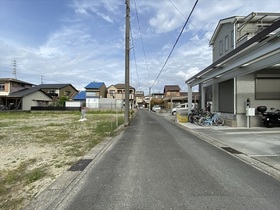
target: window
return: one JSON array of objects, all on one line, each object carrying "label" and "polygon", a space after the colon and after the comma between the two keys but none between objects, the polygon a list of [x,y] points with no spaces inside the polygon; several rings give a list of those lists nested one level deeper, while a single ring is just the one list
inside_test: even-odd
[{"label": "window", "polygon": [[223,44],[222,39],[219,43],[219,54],[222,55],[223,53]]},{"label": "window", "polygon": [[280,74],[257,74],[256,79],[256,99],[268,99],[266,100],[280,99]]},{"label": "window", "polygon": [[94,97],[98,96],[98,92],[86,92],[86,96],[89,97]]},{"label": "window", "polygon": [[114,96],[115,94],[115,90],[110,90],[109,92],[110,96]]},{"label": "window", "polygon": [[5,91],[5,84],[4,83],[0,83],[0,91]]},{"label": "window", "polygon": [[228,51],[229,47],[229,43],[228,34],[225,38],[225,51]]},{"label": "window", "polygon": [[69,91],[64,91],[64,96],[70,96],[71,92]]}]

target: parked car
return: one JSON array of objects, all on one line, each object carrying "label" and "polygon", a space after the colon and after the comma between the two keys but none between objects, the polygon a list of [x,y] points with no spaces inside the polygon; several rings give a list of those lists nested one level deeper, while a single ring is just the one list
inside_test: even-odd
[{"label": "parked car", "polygon": [[[180,104],[176,107],[171,110],[171,114],[174,115],[176,114],[177,110],[187,109],[186,110],[188,109],[188,103],[182,103],[184,104]],[[192,103],[192,109],[194,109],[194,103]]]},{"label": "parked car", "polygon": [[155,105],[152,107],[152,111],[156,112],[157,111],[161,110],[161,107],[159,105]]}]

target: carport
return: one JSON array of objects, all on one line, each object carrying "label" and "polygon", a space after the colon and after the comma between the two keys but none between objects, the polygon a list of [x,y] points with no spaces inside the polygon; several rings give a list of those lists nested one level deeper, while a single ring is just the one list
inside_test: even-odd
[{"label": "carport", "polygon": [[[269,89],[269,85],[265,87],[266,91],[262,88],[258,91],[258,85],[260,85],[262,81],[269,78],[278,88],[277,84],[280,79],[280,20],[278,20],[256,35],[236,48],[189,79],[185,81],[188,88],[188,102],[190,107],[192,99],[192,88],[198,85],[201,95],[201,101],[200,105],[203,109],[206,105],[206,88],[211,87],[212,91],[212,111],[221,112],[225,118],[232,121],[237,121],[231,126],[244,126],[245,114],[246,110],[245,109],[247,99],[249,99],[249,106],[255,107],[264,103],[270,102],[274,105],[280,105],[280,98],[269,101],[262,96],[266,94],[270,94]],[[242,84],[245,88],[245,85],[252,84],[252,87],[242,89]],[[256,93],[257,91],[260,96],[262,91],[263,95],[259,97]],[[247,77],[246,75],[251,75]]]}]

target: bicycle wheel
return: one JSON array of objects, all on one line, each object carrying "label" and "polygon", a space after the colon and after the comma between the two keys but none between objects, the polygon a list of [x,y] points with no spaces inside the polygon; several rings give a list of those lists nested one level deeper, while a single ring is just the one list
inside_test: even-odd
[{"label": "bicycle wheel", "polygon": [[215,125],[222,126],[224,123],[224,119],[222,117],[218,116],[214,119],[214,121]]},{"label": "bicycle wheel", "polygon": [[198,125],[202,126],[206,126],[210,124],[208,123],[207,118],[203,117],[201,117],[198,121],[198,123],[197,121]]},{"label": "bicycle wheel", "polygon": [[194,123],[194,115],[193,114],[189,114],[188,116],[188,120],[190,123]]}]

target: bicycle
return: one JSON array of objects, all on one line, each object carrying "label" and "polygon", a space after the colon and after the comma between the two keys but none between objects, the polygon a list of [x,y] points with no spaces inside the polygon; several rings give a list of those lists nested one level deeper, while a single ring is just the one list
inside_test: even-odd
[{"label": "bicycle", "polygon": [[214,125],[218,126],[222,126],[224,123],[224,119],[216,113],[210,113],[208,117],[201,117],[199,121],[199,125],[204,126]]},{"label": "bicycle", "polygon": [[201,117],[206,117],[208,113],[203,111],[203,109],[201,109],[197,111],[193,110],[190,111],[193,112],[188,115],[188,120],[190,123],[199,124],[199,121]]}]

